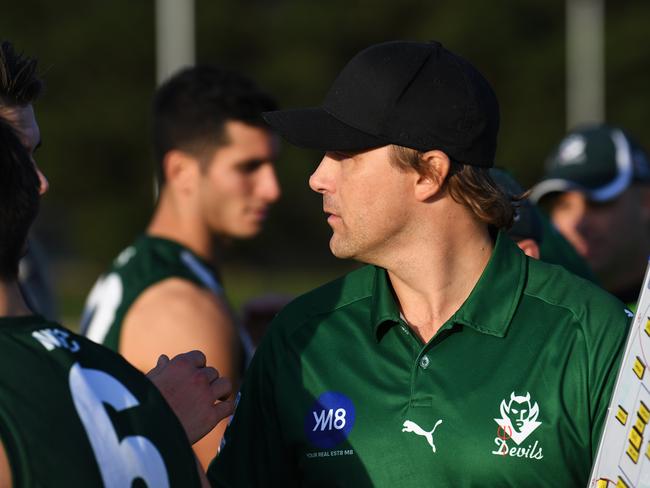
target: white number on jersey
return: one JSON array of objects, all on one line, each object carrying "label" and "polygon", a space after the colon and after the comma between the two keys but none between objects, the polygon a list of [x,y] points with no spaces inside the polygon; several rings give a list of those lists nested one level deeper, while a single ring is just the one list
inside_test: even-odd
[{"label": "white number on jersey", "polygon": [[115,318],[116,311],[122,300],[123,294],[123,286],[119,275],[115,273],[111,273],[99,279],[93,288],[87,300],[81,323],[81,330],[88,338],[97,343],[103,343],[106,336]]},{"label": "white number on jersey", "polygon": [[70,370],[69,385],[74,405],[86,431],[97,461],[105,488],[116,488],[129,487],[137,477],[145,481],[148,487],[169,488],[169,482],[165,464],[159,452],[150,440],[142,436],[127,436],[120,441],[103,404],[108,404],[118,412],[139,405],[137,400],[126,387],[113,377],[102,371],[83,368],[76,362]]}]

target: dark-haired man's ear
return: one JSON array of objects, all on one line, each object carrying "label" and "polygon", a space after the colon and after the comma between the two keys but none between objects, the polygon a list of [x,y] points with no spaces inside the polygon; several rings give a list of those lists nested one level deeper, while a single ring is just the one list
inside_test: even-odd
[{"label": "dark-haired man's ear", "polygon": [[421,155],[423,172],[419,175],[416,186],[416,198],[420,201],[425,201],[434,196],[440,192],[449,173],[451,164],[449,157],[443,152],[439,150],[430,150]]},{"label": "dark-haired man's ear", "polygon": [[165,154],[162,164],[165,177],[166,184],[183,193],[186,193],[193,190],[200,172],[199,163],[196,159],[183,151],[171,150]]}]

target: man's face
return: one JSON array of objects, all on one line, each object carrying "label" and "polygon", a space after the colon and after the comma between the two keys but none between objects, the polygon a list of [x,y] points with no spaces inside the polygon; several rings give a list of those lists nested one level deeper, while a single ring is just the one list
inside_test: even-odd
[{"label": "man's face", "polygon": [[273,164],[277,154],[278,146],[278,138],[266,129],[248,125],[237,121],[228,121],[225,127],[230,143],[217,149],[204,171],[200,181],[200,203],[202,215],[212,232],[219,235],[236,238],[251,238],[260,231],[270,205],[280,197],[280,190]]},{"label": "man's face", "polygon": [[639,254],[643,258],[648,250],[640,248],[645,244],[644,236],[646,223],[642,206],[642,189],[632,186],[615,200],[603,203],[590,202],[581,192],[572,191],[561,194],[553,200],[550,209],[550,215],[554,224],[563,235],[588,262],[596,274],[603,279],[626,271],[631,266],[637,266]]},{"label": "man's face", "polygon": [[49,184],[46,178],[35,162],[34,156],[41,143],[40,129],[36,121],[33,106],[30,104],[23,107],[19,106],[0,107],[0,116],[10,123],[20,138],[21,142],[25,146],[37,172],[40,184],[39,189],[40,195],[44,195],[48,190]]},{"label": "man's face", "polygon": [[390,163],[390,152],[387,146],[355,153],[327,152],[318,167],[309,179],[310,188],[323,195],[323,210],[328,216],[327,220],[333,231],[330,243],[331,253],[340,258],[353,258],[367,262],[378,263],[377,259],[390,249],[399,247],[402,240],[408,233],[409,199],[416,176],[415,171],[401,171]]}]

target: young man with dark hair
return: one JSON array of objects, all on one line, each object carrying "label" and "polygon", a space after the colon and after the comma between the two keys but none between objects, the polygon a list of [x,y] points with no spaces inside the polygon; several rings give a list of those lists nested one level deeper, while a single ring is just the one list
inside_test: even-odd
[{"label": "young man with dark hair", "polygon": [[[35,118],[33,104],[40,96],[43,90],[43,83],[37,72],[37,60],[18,53],[9,41],[0,41],[0,118],[9,122],[18,133],[32,160],[41,142],[39,128]],[[49,318],[56,316],[56,308],[48,276],[44,267],[44,258],[40,248],[34,240],[30,240],[29,252],[20,262],[19,283],[31,308],[35,309]],[[40,193],[45,194],[48,188],[47,180],[36,166],[40,182]]]},{"label": "young man with dark hair", "polygon": [[205,367],[205,356],[195,351],[170,360],[163,356],[147,379],[118,355],[32,312],[25,302],[17,282],[18,262],[25,250],[27,233],[38,211],[40,181],[30,156],[10,125],[0,120],[0,486],[129,486],[139,478],[149,486],[176,487],[197,486],[207,483],[189,445],[204,435],[221,419],[230,414],[233,406],[228,402],[214,402],[229,394],[229,382],[219,378],[216,370]]},{"label": "young man with dark hair", "polygon": [[[266,113],[266,120],[293,144],[327,151],[308,184],[323,197],[323,208],[333,232],[329,247],[336,257],[355,259],[370,264],[295,300],[276,317],[248,369],[240,403],[225,437],[226,444],[207,472],[214,486],[584,486],[589,473],[627,333],[628,319],[622,304],[602,290],[556,266],[529,258],[498,228],[509,225],[514,215],[510,203],[488,175],[494,160],[499,119],[497,98],[486,80],[469,62],[433,42],[392,42],[375,45],[356,55],[338,76],[321,107]],[[407,154],[407,165],[394,156],[396,151]]]},{"label": "young man with dark hair", "polygon": [[623,128],[602,124],[589,124],[575,129],[565,136],[547,159],[544,178],[532,189],[531,198],[548,211],[550,218],[559,231],[571,242],[579,254],[586,259],[604,288],[633,308],[639,295],[650,250],[650,162],[646,152]]},{"label": "young man with dark hair", "polygon": [[[109,271],[99,279],[88,298],[81,327],[86,336],[119,352],[136,367],[145,372],[153,366],[159,354],[172,355],[188,349],[200,349],[205,352],[209,364],[214,366],[237,386],[246,360],[247,336],[233,322],[214,263],[216,259],[215,248],[221,239],[253,237],[260,231],[270,205],[278,198],[280,192],[273,165],[277,151],[277,140],[261,117],[262,111],[275,109],[275,102],[249,80],[236,73],[211,66],[197,66],[180,71],[157,90],[153,103],[154,147],[160,190],[157,205],[146,232],[117,257]],[[195,451],[205,466],[216,454],[225,426],[225,421],[195,446]]]}]

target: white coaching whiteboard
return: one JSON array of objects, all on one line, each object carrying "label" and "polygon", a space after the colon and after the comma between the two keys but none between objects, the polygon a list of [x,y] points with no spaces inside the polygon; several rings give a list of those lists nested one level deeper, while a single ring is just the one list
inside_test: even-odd
[{"label": "white coaching whiteboard", "polygon": [[646,270],[636,313],[633,320],[627,342],[621,368],[617,379],[590,479],[589,488],[631,488],[650,487],[650,409],[650,265]]}]

